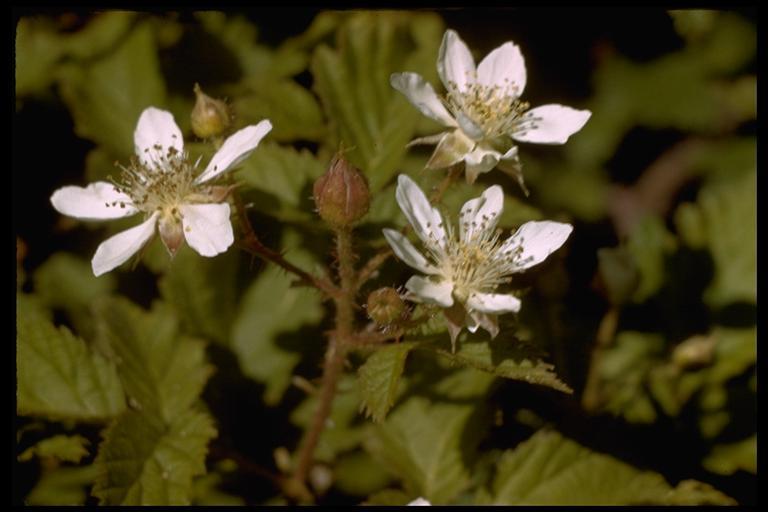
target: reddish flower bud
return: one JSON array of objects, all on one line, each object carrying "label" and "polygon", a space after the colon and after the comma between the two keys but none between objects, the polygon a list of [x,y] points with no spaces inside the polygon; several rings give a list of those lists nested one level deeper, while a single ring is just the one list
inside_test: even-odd
[{"label": "reddish flower bud", "polygon": [[327,222],[335,227],[350,227],[359,220],[367,213],[370,203],[370,197],[368,185],[365,176],[338,153],[333,159],[327,172],[321,176],[315,181],[313,190],[315,202],[320,216]]}]

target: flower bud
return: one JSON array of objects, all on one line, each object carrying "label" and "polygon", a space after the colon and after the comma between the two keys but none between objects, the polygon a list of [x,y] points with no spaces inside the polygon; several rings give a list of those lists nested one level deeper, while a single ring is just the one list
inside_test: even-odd
[{"label": "flower bud", "polygon": [[405,304],[396,290],[390,287],[384,287],[374,291],[369,294],[366,307],[369,317],[375,322],[380,325],[388,325],[397,322],[402,319],[405,311]]},{"label": "flower bud", "polygon": [[350,227],[367,213],[370,203],[370,196],[367,181],[363,174],[338,153],[333,159],[327,172],[321,176],[315,181],[313,190],[315,202],[320,216],[327,222],[335,227]]},{"label": "flower bud", "polygon": [[220,136],[227,130],[231,122],[230,112],[228,107],[224,101],[214,99],[205,94],[197,83],[193,86],[196,97],[196,102],[191,114],[191,123],[192,129],[196,136],[205,139]]}]

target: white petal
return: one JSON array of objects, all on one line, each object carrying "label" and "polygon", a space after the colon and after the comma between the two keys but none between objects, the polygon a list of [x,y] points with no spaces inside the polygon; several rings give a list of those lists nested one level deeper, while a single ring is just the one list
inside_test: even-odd
[{"label": "white petal", "polygon": [[416,233],[425,244],[434,248],[444,248],[446,236],[445,230],[442,224],[442,218],[438,210],[432,207],[423,192],[413,180],[406,175],[402,174],[398,178],[398,184],[396,190],[396,199],[401,209],[414,229]]},{"label": "white petal", "polygon": [[526,70],[524,60],[519,47],[511,42],[507,42],[488,54],[479,64],[477,70],[477,81],[483,85],[500,87],[505,94],[517,98],[522,94],[526,84]]},{"label": "white petal", "polygon": [[494,230],[497,224],[503,208],[503,203],[504,197],[502,187],[495,185],[484,191],[480,197],[467,201],[462,207],[460,215],[460,240],[465,241],[469,240],[474,236],[480,233]]},{"label": "white petal", "polygon": [[522,120],[509,135],[519,141],[546,144],[564,144],[571,135],[579,131],[585,124],[591,116],[591,112],[587,110],[579,110],[555,104],[535,108],[527,112],[522,116]]},{"label": "white petal", "polygon": [[172,147],[179,153],[183,152],[184,144],[182,134],[171,113],[154,107],[149,107],[143,111],[139,119],[134,134],[135,151],[137,155],[144,164],[150,166],[159,166],[161,161],[168,156],[168,150]]},{"label": "white petal", "polygon": [[502,155],[497,151],[477,146],[474,150],[465,156],[465,167],[466,179],[469,184],[473,183],[479,175],[490,171],[498,164],[499,160]]},{"label": "white petal", "polygon": [[521,302],[518,298],[507,294],[472,293],[467,301],[468,308],[485,313],[499,314],[503,313],[512,312],[516,313],[520,310]]},{"label": "white petal", "polygon": [[519,251],[515,264],[515,271],[526,269],[544,261],[549,255],[563,245],[574,228],[569,224],[550,221],[532,221],[524,224],[511,236],[505,241],[499,249],[499,253],[511,253]]},{"label": "white petal", "polygon": [[420,75],[410,72],[403,73],[395,73],[390,76],[390,84],[397,90],[405,95],[411,103],[415,106],[425,115],[437,121],[446,126],[456,127],[456,122],[441,101],[435,92],[431,84],[425,81]]},{"label": "white petal", "polygon": [[397,231],[390,229],[384,229],[383,233],[393,251],[399,259],[411,267],[427,274],[437,274],[438,270],[418,251],[404,235]]},{"label": "white petal", "polygon": [[468,84],[475,82],[475,67],[474,60],[468,48],[455,31],[451,30],[447,30],[444,35],[439,51],[437,66],[438,72],[444,85],[449,91],[456,89],[462,92],[466,90]]},{"label": "white petal", "polygon": [[462,112],[458,112],[456,118],[458,124],[462,132],[468,137],[475,141],[480,141],[485,137],[485,133],[480,125],[476,124],[472,119]]},{"label": "white petal", "polygon": [[418,276],[412,276],[406,283],[405,287],[420,300],[427,303],[437,304],[442,307],[449,307],[453,305],[453,296],[452,298],[453,283],[447,280],[436,282],[429,279]]},{"label": "white petal", "polygon": [[133,207],[131,198],[126,194],[117,191],[113,184],[105,182],[95,182],[86,187],[68,186],[60,188],[53,193],[50,200],[54,208],[62,214],[81,219],[89,219],[93,220],[123,218],[134,214],[138,211]]},{"label": "white petal", "polygon": [[96,277],[110,271],[123,263],[142,248],[154,233],[158,214],[154,213],[151,217],[141,224],[117,234],[111,237],[99,245],[92,259],[92,269]]},{"label": "white petal", "polygon": [[262,139],[272,128],[270,120],[263,120],[256,125],[250,125],[240,130],[228,138],[219,150],[212,158],[205,170],[194,182],[201,183],[208,181],[225,172],[239,163],[250,155],[252,151],[256,148]]},{"label": "white petal", "polygon": [[430,506],[431,504],[429,501],[421,497],[418,498],[408,503],[407,506]]},{"label": "white petal", "polygon": [[189,246],[202,256],[211,257],[223,252],[233,243],[234,239],[232,226],[230,220],[230,207],[228,203],[218,204],[195,204],[181,205],[182,221],[184,228],[184,235]]}]

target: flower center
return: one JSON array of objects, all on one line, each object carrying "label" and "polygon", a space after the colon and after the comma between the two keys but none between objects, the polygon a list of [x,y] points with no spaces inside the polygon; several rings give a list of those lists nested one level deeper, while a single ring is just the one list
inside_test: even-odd
[{"label": "flower center", "polygon": [[[204,202],[204,187],[194,183],[197,174],[197,163],[193,164],[189,161],[187,153],[179,152],[175,147],[169,147],[162,157],[152,165],[144,164],[134,156],[129,166],[120,166],[121,174],[118,180],[110,178],[117,191],[127,194],[131,199],[133,206],[140,211],[147,213],[159,212],[164,216],[179,217],[179,205],[195,202]],[[163,149],[159,146],[154,146],[158,153]]]},{"label": "flower center", "polygon": [[[444,101],[454,115],[461,112],[468,117],[482,129],[487,138],[493,138],[512,132],[520,121],[522,116],[529,108],[529,103],[520,101],[516,94],[508,93],[518,89],[493,85],[489,86],[471,80],[467,85],[465,90],[460,91],[456,83],[449,83],[448,92]],[[505,82],[509,82],[508,78]]]},{"label": "flower center", "polygon": [[522,244],[505,248],[501,239],[502,229],[491,229],[492,222],[499,212],[492,213],[479,220],[466,220],[462,218],[467,212],[462,212],[460,222],[466,235],[462,241],[450,224],[446,224],[446,239],[445,250],[438,253],[430,251],[442,275],[453,282],[455,298],[464,303],[472,293],[493,293],[500,285],[511,282],[511,275],[518,266],[518,261],[522,253]]}]

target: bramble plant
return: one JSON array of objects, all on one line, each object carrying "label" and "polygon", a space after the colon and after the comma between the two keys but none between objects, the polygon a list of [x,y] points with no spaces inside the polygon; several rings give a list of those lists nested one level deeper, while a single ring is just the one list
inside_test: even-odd
[{"label": "bramble plant", "polygon": [[[738,14],[709,11],[662,12],[683,48],[640,64],[604,47],[596,60],[591,99],[569,96],[568,83],[545,87],[523,58],[532,43],[508,41],[510,33],[488,34],[484,58],[437,14],[425,12],[319,12],[305,32],[270,46],[256,40],[256,25],[243,16],[204,11],[184,17],[106,11],[81,20],[76,30],[65,29],[66,17],[22,16],[16,35],[16,93],[19,112],[35,102],[62,101],[79,137],[91,141],[83,173],[52,177],[48,208],[60,214],[51,248],[20,229],[17,240],[17,466],[37,471],[16,492],[25,504],[177,505],[262,504],[482,505],[487,504],[732,504],[751,499],[731,474],[753,485],[756,470],[755,401],[755,138],[747,134],[755,117],[754,27]],[[630,185],[610,184],[613,157],[632,128],[678,130],[680,139]],[[646,452],[663,453],[676,436],[696,439],[669,472]],[[646,427],[655,449],[627,457],[622,444]],[[551,91],[563,98],[582,109],[546,102]],[[612,444],[600,433],[624,428]],[[613,238],[593,244],[610,224]],[[671,418],[677,431],[658,436]],[[679,194],[694,177],[694,195]],[[696,269],[704,257],[711,275]]]}]

